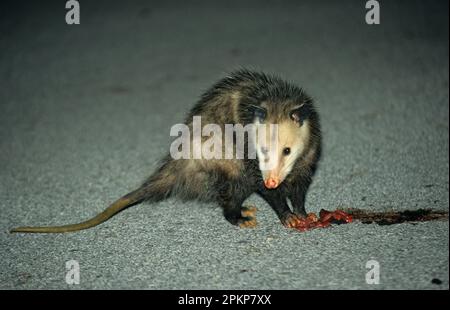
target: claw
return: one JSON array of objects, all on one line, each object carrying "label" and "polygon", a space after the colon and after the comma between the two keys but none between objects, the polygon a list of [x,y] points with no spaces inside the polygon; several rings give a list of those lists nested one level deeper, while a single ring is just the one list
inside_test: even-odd
[{"label": "claw", "polygon": [[252,217],[250,218],[243,218],[243,219],[239,221],[238,226],[241,228],[253,228],[257,226],[257,222],[256,218]]},{"label": "claw", "polygon": [[305,219],[298,216],[298,215],[291,213],[290,213],[286,215],[280,220],[285,227],[292,228],[300,226],[305,222]]}]

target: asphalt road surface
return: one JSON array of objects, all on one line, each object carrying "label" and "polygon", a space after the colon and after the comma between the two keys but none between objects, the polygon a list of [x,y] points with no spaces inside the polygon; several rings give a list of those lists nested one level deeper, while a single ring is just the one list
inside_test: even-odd
[{"label": "asphalt road surface", "polygon": [[[356,223],[302,233],[284,228],[268,205],[254,195],[248,201],[259,207],[257,229],[238,229],[225,221],[218,206],[172,200],[130,208],[103,224],[89,230],[67,234],[8,234],[14,226],[74,223],[92,217],[117,198],[138,186],[153,170],[158,159],[166,153],[170,145],[169,127],[180,122],[205,89],[234,68],[245,67],[275,73],[304,87],[315,99],[323,121],[324,155],[307,200],[307,211],[353,207],[377,211],[429,208],[449,211],[449,140],[448,1],[382,1],[380,25],[366,25],[364,1],[239,1],[201,2],[81,1],[81,25],[66,25],[64,1],[0,4],[0,289],[74,288],[215,289],[449,289],[449,221],[438,221],[384,225]],[[77,260],[80,268],[80,285],[66,284],[66,261]],[[380,265],[380,284],[366,284],[367,262],[375,259]]]}]

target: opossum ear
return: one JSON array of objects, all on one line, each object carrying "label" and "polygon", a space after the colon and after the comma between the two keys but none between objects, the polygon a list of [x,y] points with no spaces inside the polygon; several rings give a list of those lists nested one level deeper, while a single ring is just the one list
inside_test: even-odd
[{"label": "opossum ear", "polygon": [[253,105],[250,106],[253,114],[254,118],[259,118],[261,120],[265,120],[265,119],[267,115],[267,110],[264,108],[259,106]]},{"label": "opossum ear", "polygon": [[289,115],[292,120],[299,124],[299,126],[302,126],[304,121],[309,118],[310,111],[306,104],[302,104],[302,105],[292,110],[291,111]]}]

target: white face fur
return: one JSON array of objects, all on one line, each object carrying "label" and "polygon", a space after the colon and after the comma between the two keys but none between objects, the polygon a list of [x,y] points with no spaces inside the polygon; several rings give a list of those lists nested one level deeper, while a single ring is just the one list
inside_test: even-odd
[{"label": "white face fur", "polygon": [[307,119],[301,126],[298,122],[288,119],[278,124],[269,125],[256,120],[255,124],[256,132],[256,148],[259,165],[261,171],[265,186],[270,189],[276,188],[282,183],[292,170],[296,161],[303,153],[307,142],[309,138],[309,128]]}]

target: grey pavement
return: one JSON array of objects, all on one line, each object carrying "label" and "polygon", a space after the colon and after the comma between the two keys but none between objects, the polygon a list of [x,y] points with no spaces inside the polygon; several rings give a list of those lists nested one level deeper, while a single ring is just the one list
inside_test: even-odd
[{"label": "grey pavement", "polygon": [[[259,226],[254,229],[237,229],[225,221],[218,206],[172,200],[130,208],[98,227],[75,233],[54,235],[8,234],[10,228],[21,225],[65,224],[87,219],[104,209],[112,201],[138,186],[153,170],[158,159],[169,150],[169,128],[180,121],[206,88],[234,68],[247,67],[277,74],[304,87],[314,97],[321,115],[324,137],[324,156],[307,200],[307,211],[353,207],[378,211],[429,208],[449,210],[449,146],[448,1],[382,1],[380,26],[366,25],[364,1],[203,1],[188,1],[81,1],[81,25],[66,26],[64,1],[16,1],[15,5],[0,4],[0,289],[110,289],[449,289],[449,221],[440,221],[384,226],[356,223],[302,233],[283,228],[271,208],[254,195],[248,201],[257,205]],[[78,260],[81,274],[79,286],[65,284],[66,260]],[[380,285],[368,285],[365,280],[368,259],[380,262]],[[440,286],[431,282],[434,278],[442,280]]]}]

